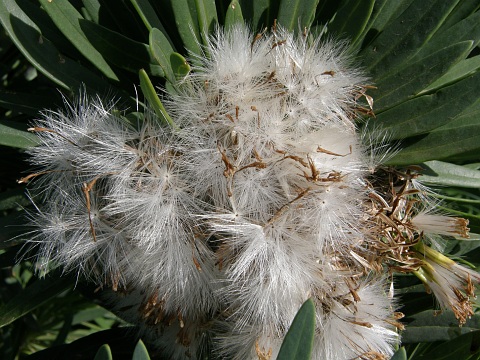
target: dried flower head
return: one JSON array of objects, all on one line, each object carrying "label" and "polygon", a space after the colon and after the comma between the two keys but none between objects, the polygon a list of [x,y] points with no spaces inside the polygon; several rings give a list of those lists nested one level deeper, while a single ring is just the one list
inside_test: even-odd
[{"label": "dried flower head", "polygon": [[[218,355],[239,359],[253,358],[268,359],[277,355],[281,341],[301,304],[310,297],[315,301],[317,321],[314,354],[315,359],[388,358],[399,340],[396,303],[387,289],[385,272],[397,271],[417,273],[439,298],[443,307],[452,307],[462,323],[469,312],[472,281],[479,281],[479,276],[451,262],[438,269],[424,243],[426,233],[467,236],[465,220],[426,214],[428,197],[412,185],[418,174],[415,168],[400,170],[374,165],[371,159],[386,159],[385,146],[372,147],[356,127],[358,114],[371,114],[374,99],[367,95],[368,78],[354,66],[344,44],[313,39],[306,33],[297,36],[279,27],[255,36],[248,28],[240,24],[227,31],[220,29],[212,36],[192,72],[176,85],[176,95],[165,95],[164,104],[176,126],[162,126],[148,113],[139,128],[132,127],[97,101],[82,100],[66,114],[49,112],[32,128],[40,135],[41,145],[31,151],[32,161],[44,178],[33,186],[46,202],[35,217],[39,230],[32,241],[38,246],[41,265],[52,261],[117,292],[109,299],[135,323],[140,323],[147,338],[173,358],[197,357],[211,335]],[[450,299],[464,286],[462,298]]]}]

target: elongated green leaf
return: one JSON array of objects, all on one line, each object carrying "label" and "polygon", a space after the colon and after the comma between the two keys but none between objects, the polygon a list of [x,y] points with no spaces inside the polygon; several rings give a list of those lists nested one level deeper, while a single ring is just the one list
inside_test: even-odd
[{"label": "elongated green leaf", "polygon": [[42,36],[39,29],[25,13],[18,6],[14,0],[5,0],[0,2],[0,20],[4,28],[17,47],[32,65],[38,70],[62,88],[77,91],[83,84],[88,88],[100,93],[104,93],[109,89],[110,85],[92,72],[79,64],[65,56],[48,40]]},{"label": "elongated green leaf", "polygon": [[206,45],[208,41],[208,34],[212,33],[218,21],[215,3],[215,0],[195,0],[196,10],[200,32],[200,35],[203,41],[203,44]]},{"label": "elongated green leaf", "polygon": [[398,351],[397,350],[393,356],[392,356],[390,360],[407,360],[407,355],[406,351],[404,347],[401,347]]},{"label": "elongated green leaf", "polygon": [[463,19],[474,13],[474,12],[480,8],[480,4],[479,4],[478,0],[461,0],[449,15],[440,28],[438,32],[442,32],[450,29],[450,27],[456,24]]},{"label": "elongated green leaf", "polygon": [[311,26],[315,16],[315,11],[320,0],[281,0],[277,19],[278,23],[291,31],[298,32],[299,29],[308,28]]},{"label": "elongated green leaf", "polygon": [[143,68],[149,73],[154,76],[164,77],[165,74],[161,66],[155,65],[156,59],[151,55],[150,48],[147,44],[141,43],[128,38],[118,33],[96,24],[90,21],[80,19],[79,23],[85,35],[89,40],[102,55],[106,59],[113,64],[130,71],[136,73]]},{"label": "elongated green leaf", "polygon": [[15,123],[4,121],[0,124],[0,144],[6,146],[14,147],[19,148],[28,148],[34,146],[38,144],[38,140],[36,136],[28,132],[19,130],[13,127],[13,126],[17,125]]},{"label": "elongated green leaf", "polygon": [[372,14],[365,28],[360,40],[364,40],[368,43],[364,45],[367,45],[376,36],[383,31],[389,22],[396,18],[406,10],[410,5],[413,0],[392,1],[386,0],[376,0],[373,7]]},{"label": "elongated green leaf", "polygon": [[452,186],[472,188],[480,188],[480,171],[466,168],[462,166],[440,161],[429,161],[421,165],[424,170],[419,180],[423,183],[434,185]]},{"label": "elongated green leaf", "polygon": [[4,305],[0,307],[0,327],[6,326],[21,317],[29,313],[38,307],[72,286],[72,278],[65,276],[60,276],[57,272],[56,276],[49,276],[44,279],[38,280],[31,285],[30,285]]},{"label": "elongated green leaf", "polygon": [[104,59],[102,56],[88,40],[80,27],[79,20],[83,18],[79,12],[67,1],[39,0],[45,10],[59,29],[82,54],[98,69],[106,76],[113,80],[118,81],[118,78],[110,66]]},{"label": "elongated green leaf", "polygon": [[312,350],[315,331],[315,306],[312,300],[308,299],[299,310],[292,323],[292,324],[285,337],[278,354],[277,360],[309,360]]},{"label": "elongated green leaf", "polygon": [[476,105],[468,109],[444,126],[435,129],[426,135],[405,140],[402,144],[403,149],[386,163],[396,165],[405,165],[419,163],[431,160],[457,159],[464,161],[473,161],[478,160],[478,151],[480,151],[480,101]]},{"label": "elongated green leaf", "polygon": [[480,73],[437,91],[435,94],[421,96],[405,102],[384,112],[380,113],[375,121],[381,128],[387,130],[392,139],[401,139],[417,135],[424,134],[432,130],[440,127],[446,124],[476,102],[480,91]]},{"label": "elongated green leaf", "polygon": [[150,357],[146,348],[142,340],[139,340],[135,347],[135,349],[133,355],[132,360],[150,360]]},{"label": "elongated green leaf", "polygon": [[61,49],[61,53],[66,54],[71,58],[76,60],[83,59],[83,56],[75,47],[58,29],[58,28],[46,12],[42,10],[38,2],[22,1],[16,1],[26,15],[36,26],[40,31],[43,37],[47,39],[54,44],[57,49]]},{"label": "elongated green leaf", "polygon": [[171,2],[172,8],[174,14],[176,27],[184,44],[186,49],[194,54],[201,55],[202,51],[199,44],[200,38],[200,30],[198,20],[197,12],[194,0],[176,0]]},{"label": "elongated green leaf", "polygon": [[454,25],[445,32],[437,33],[420,49],[412,59],[413,60],[427,56],[438,49],[444,48],[446,45],[469,40],[472,41],[472,49],[480,39],[480,13],[476,13]]},{"label": "elongated green leaf", "polygon": [[375,0],[350,0],[343,2],[343,6],[340,7],[332,21],[328,25],[328,32],[337,37],[348,38],[353,43],[356,41],[365,28],[372,13]]},{"label": "elongated green leaf", "polygon": [[95,356],[94,360],[111,360],[113,359],[111,350],[108,344],[105,344],[100,347]]},{"label": "elongated green leaf", "polygon": [[413,321],[410,322],[402,334],[402,343],[408,343],[427,342],[451,340],[463,334],[480,329],[480,315],[473,315],[471,319],[467,320],[466,324],[461,327],[458,325],[458,321],[452,311],[446,311],[441,314],[437,314],[434,310],[427,310],[412,316]]},{"label": "elongated green leaf", "polygon": [[457,360],[461,359],[470,360],[474,360],[479,358],[480,331],[475,331],[459,336],[459,337],[439,345],[432,347],[429,351],[422,354],[422,359],[449,360]]},{"label": "elongated green leaf", "polygon": [[238,0],[232,0],[228,7],[226,14],[225,21],[225,27],[226,29],[230,29],[234,24],[241,23],[243,22],[243,18],[242,11],[240,4]]},{"label": "elongated green leaf", "polygon": [[153,108],[161,123],[165,125],[167,124],[171,126],[175,125],[170,117],[166,111],[157,94],[147,74],[144,70],[140,70],[139,74],[140,80],[140,85],[143,93],[149,103]]},{"label": "elongated green leaf", "polygon": [[175,76],[170,59],[171,55],[175,52],[173,48],[163,33],[159,29],[154,28],[150,33],[149,40],[149,44],[151,53],[153,57],[163,70],[165,78],[170,82],[174,84],[176,80]]},{"label": "elongated green leaf", "polygon": [[151,4],[146,0],[130,0],[138,14],[139,14],[143,22],[147,28],[149,32],[154,28],[160,29],[163,33],[166,33],[164,28],[160,20],[157,16]]},{"label": "elongated green leaf", "polygon": [[456,63],[464,59],[471,49],[472,41],[465,41],[447,47],[429,55],[428,56],[410,64],[406,67],[384,78],[375,85],[379,88],[371,93],[375,100],[376,111],[380,112],[414,96],[435,80],[444,74]]},{"label": "elongated green leaf", "polygon": [[480,56],[474,56],[476,57],[465,59],[458,63],[453,67],[443,76],[437,80],[429,86],[423,91],[420,93],[426,93],[431,91],[448,85],[462,79],[475,73],[480,70]]},{"label": "elongated green leaf", "polygon": [[252,28],[254,31],[258,32],[262,31],[265,27],[270,27],[273,23],[273,18],[277,18],[278,8],[280,1],[260,0],[250,1],[252,0],[240,0],[240,4],[242,9],[243,17],[249,22],[251,22]]},{"label": "elongated green leaf", "polygon": [[98,306],[93,306],[95,307],[90,307],[86,309],[81,310],[75,313],[72,319],[72,325],[75,325],[80,324],[85,322],[89,322],[95,320],[95,319],[103,317],[109,314],[111,314],[109,311],[102,307]]},{"label": "elongated green leaf", "polygon": [[99,23],[101,7],[99,0],[82,0],[82,2],[84,6],[90,17],[91,21],[96,22],[94,23]]},{"label": "elongated green leaf", "polygon": [[420,50],[422,45],[430,39],[459,0],[452,1],[436,0],[434,1],[413,1],[411,5],[398,17],[389,23],[384,30],[362,53],[365,66],[369,69],[376,81],[393,72],[397,72],[397,67],[403,64]]}]

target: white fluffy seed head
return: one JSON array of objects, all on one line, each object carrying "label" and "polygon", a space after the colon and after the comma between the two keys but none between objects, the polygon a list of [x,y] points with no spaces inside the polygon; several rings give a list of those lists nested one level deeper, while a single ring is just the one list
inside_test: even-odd
[{"label": "white fluffy seed head", "polygon": [[[383,281],[365,275],[372,253],[373,225],[366,204],[369,194],[366,178],[372,168],[370,154],[355,126],[355,106],[367,78],[352,66],[344,45],[298,37],[281,28],[256,38],[245,26],[238,25],[226,32],[219,29],[209,41],[193,72],[177,85],[178,94],[166,96],[164,103],[176,126],[163,128],[147,114],[144,123],[137,129],[126,124],[98,102],[83,101],[68,114],[47,113],[37,127],[43,143],[32,151],[33,162],[47,177],[36,186],[49,201],[38,213],[39,231],[33,241],[39,245],[41,259],[54,261],[124,295],[121,301],[133,322],[141,322],[152,339],[163,333],[166,337],[157,342],[174,359],[198,353],[196,348],[202,347],[202,332],[213,331],[230,336],[218,342],[220,353],[245,358],[275,354],[298,308],[311,296],[317,305],[316,356],[337,359],[360,357],[372,350],[387,356],[398,339],[388,322],[394,309],[389,298],[383,294]],[[220,327],[206,328],[214,323],[222,323]]]}]

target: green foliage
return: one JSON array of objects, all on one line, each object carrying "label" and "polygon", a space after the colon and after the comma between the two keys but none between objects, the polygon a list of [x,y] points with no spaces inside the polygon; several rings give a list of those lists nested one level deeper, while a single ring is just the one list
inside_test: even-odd
[{"label": "green foliage", "polygon": [[312,350],[315,331],[315,307],[312,300],[308,299],[299,310],[294,319],[291,326],[286,335],[283,342],[278,355],[277,360],[306,360],[310,359]]},{"label": "green foliage", "polygon": [[[3,157],[0,163],[5,174],[0,181],[0,262],[5,271],[0,288],[0,359],[13,359],[19,354],[33,354],[28,359],[47,359],[53,354],[87,354],[92,358],[116,358],[117,354],[134,354],[134,359],[147,359],[148,355],[142,342],[133,349],[133,339],[118,329],[109,329],[122,321],[71,289],[77,280],[68,277],[52,276],[36,281],[25,261],[16,266],[16,254],[28,231],[20,215],[21,207],[29,205],[23,186],[15,183],[29,167],[24,161],[23,149],[35,145],[35,137],[27,131],[29,121],[44,109],[62,106],[62,96],[70,98],[83,87],[90,93],[112,94],[119,99],[119,108],[129,107],[127,118],[135,118],[137,92],[133,84],[139,84],[142,92],[139,99],[148,101],[160,119],[171,127],[173,122],[163,106],[154,86],[173,92],[175,83],[190,71],[207,40],[207,35],[218,25],[230,26],[243,20],[258,32],[273,25],[274,20],[295,32],[311,27],[311,33],[350,39],[352,52],[369,72],[375,89],[367,91],[374,98],[375,125],[391,133],[392,146],[398,145],[402,150],[391,157],[388,163],[397,166],[418,164],[426,170],[420,179],[427,184],[442,187],[436,194],[445,209],[470,219],[471,240],[450,239],[445,246],[448,252],[473,266],[480,266],[480,184],[479,166],[480,136],[480,54],[480,5],[478,0],[433,1],[415,0],[272,1],[264,0],[182,0],[162,1],[136,0],[30,1],[2,0],[0,4],[0,72],[3,76],[0,88],[0,149]],[[405,347],[398,350],[392,359],[479,359],[480,330],[477,313],[463,328],[458,328],[449,313],[432,317],[432,298],[424,293],[423,285],[407,276],[397,276],[405,312],[413,315],[405,320],[408,326],[403,335]],[[296,318],[282,348],[282,356],[293,359],[295,349],[310,352],[314,319],[311,302],[306,302]]]}]

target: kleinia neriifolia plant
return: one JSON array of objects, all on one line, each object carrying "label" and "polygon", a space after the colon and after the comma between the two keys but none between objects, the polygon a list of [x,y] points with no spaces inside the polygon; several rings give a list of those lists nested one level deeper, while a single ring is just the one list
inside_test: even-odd
[{"label": "kleinia neriifolia plant", "polygon": [[468,221],[437,212],[432,193],[419,182],[419,167],[392,168],[383,164],[396,151],[386,144],[389,134],[364,120],[360,131],[361,118],[374,115],[373,98],[368,93],[375,86],[343,42],[317,39],[306,29],[296,35],[278,25],[257,34],[241,23],[225,30],[219,27],[209,38],[200,55],[191,55],[192,71],[174,85],[174,91],[162,94],[165,110],[173,123],[163,123],[154,111],[146,111],[137,124],[130,124],[114,110],[113,101],[83,96],[65,112],[46,111],[30,130],[38,134],[40,145],[29,150],[35,171],[21,182],[32,180],[31,193],[39,207],[29,215],[36,227],[29,242],[37,249],[37,267],[42,272],[58,266],[104,288],[104,300],[131,322],[140,326],[142,339],[168,359],[195,359],[206,355],[230,359],[275,359],[285,334],[301,304],[311,297],[316,307],[316,323],[312,359],[389,359],[400,340],[401,314],[393,292],[392,272],[414,273],[437,298],[441,309],[452,309],[461,326],[473,313],[471,301],[480,276],[441,254],[440,236],[468,237]]}]

